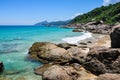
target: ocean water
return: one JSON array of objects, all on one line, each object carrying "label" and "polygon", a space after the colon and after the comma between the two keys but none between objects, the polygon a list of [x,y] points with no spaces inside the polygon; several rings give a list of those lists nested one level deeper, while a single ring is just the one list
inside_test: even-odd
[{"label": "ocean water", "polygon": [[15,80],[19,79],[22,80],[41,80],[41,76],[36,75],[33,73],[33,69],[41,65],[43,65],[39,62],[31,61],[27,59],[28,54],[28,50],[34,42],[51,42],[56,43],[65,42],[72,43],[76,43],[80,40],[82,40],[91,37],[91,35],[90,33],[78,32],[72,32],[73,29],[72,28],[66,29],[68,28],[51,27],[39,26],[0,26],[0,61],[4,62],[5,70],[3,74],[0,74],[0,78],[9,78]]}]

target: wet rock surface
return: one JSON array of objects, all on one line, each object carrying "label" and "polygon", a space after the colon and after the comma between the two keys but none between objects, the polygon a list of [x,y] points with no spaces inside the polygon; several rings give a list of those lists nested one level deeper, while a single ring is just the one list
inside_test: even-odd
[{"label": "wet rock surface", "polygon": [[4,66],[3,62],[0,62],[0,73],[4,71]]}]

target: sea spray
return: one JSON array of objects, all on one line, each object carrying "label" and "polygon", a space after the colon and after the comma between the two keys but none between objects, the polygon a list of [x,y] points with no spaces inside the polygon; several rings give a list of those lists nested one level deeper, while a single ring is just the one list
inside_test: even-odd
[{"label": "sea spray", "polygon": [[77,44],[79,41],[92,37],[92,33],[88,32],[83,32],[83,35],[79,36],[71,37],[63,38],[62,40],[68,43],[73,44]]}]

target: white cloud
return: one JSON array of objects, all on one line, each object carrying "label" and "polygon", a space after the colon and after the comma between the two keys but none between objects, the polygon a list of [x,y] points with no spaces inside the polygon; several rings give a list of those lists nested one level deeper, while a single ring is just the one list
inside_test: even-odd
[{"label": "white cloud", "polygon": [[114,4],[115,3],[120,2],[120,0],[103,0],[103,5],[105,6],[110,4]]},{"label": "white cloud", "polygon": [[84,14],[82,13],[77,13],[70,18],[72,19],[78,16]]}]

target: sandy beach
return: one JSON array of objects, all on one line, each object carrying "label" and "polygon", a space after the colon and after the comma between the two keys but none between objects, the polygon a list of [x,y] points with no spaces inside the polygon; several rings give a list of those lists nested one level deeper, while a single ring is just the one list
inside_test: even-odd
[{"label": "sandy beach", "polygon": [[95,38],[95,42],[94,42],[89,46],[95,47],[99,46],[110,47],[111,46],[110,42],[111,44],[110,40],[110,36],[108,35],[100,35],[99,33],[99,37],[97,34],[93,34]]},{"label": "sandy beach", "polygon": [[86,40],[82,40],[78,43],[87,43],[87,47],[95,47],[102,46],[107,47],[111,47],[110,35],[109,37],[109,35],[99,34],[92,34],[92,37],[90,38],[84,39]]}]

